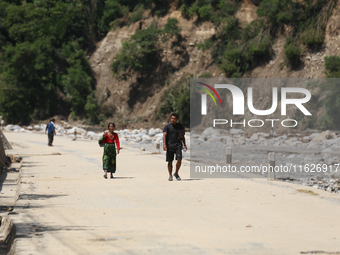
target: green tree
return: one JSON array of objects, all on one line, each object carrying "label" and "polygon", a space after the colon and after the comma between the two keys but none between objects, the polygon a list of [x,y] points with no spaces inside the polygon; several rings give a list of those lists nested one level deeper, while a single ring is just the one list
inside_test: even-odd
[{"label": "green tree", "polygon": [[155,64],[159,63],[159,57],[158,48],[155,46],[158,40],[158,36],[161,31],[153,27],[149,27],[149,28],[142,30],[137,31],[130,39],[129,41],[123,43],[122,48],[120,51],[115,57],[112,64],[111,63],[111,68],[115,76],[125,80],[132,75],[136,73],[142,77],[148,72],[154,69]]}]

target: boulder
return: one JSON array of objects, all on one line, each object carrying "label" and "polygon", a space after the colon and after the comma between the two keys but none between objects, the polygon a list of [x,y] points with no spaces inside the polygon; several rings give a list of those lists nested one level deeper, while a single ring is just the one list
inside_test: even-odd
[{"label": "boulder", "polygon": [[330,148],[327,148],[321,151],[324,153],[327,153],[332,154],[333,152],[334,151]]},{"label": "boulder", "polygon": [[74,127],[72,128],[67,130],[66,133],[68,135],[74,135],[74,132],[76,128]]},{"label": "boulder", "polygon": [[95,132],[91,131],[89,131],[88,133],[87,131],[87,136],[96,136]]},{"label": "boulder", "polygon": [[156,139],[161,138],[163,138],[163,133],[159,133],[154,136]]},{"label": "boulder", "polygon": [[148,135],[151,136],[155,136],[155,135],[160,133],[161,132],[154,131],[150,132],[150,129]]},{"label": "boulder", "polygon": [[35,131],[39,131],[43,129],[41,126],[42,125],[34,125],[33,128]]},{"label": "boulder", "polygon": [[232,135],[241,134],[242,134],[245,132],[241,129],[230,129],[229,133]]},{"label": "boulder", "polygon": [[143,135],[142,137],[142,141],[149,142],[153,141],[152,140],[152,138],[148,135]]},{"label": "boulder", "polygon": [[13,125],[11,124],[10,124],[5,127],[3,128],[7,131],[12,131],[12,129]]},{"label": "boulder", "polygon": [[[319,143],[325,140],[331,139],[335,139],[336,137],[333,133],[328,130],[326,131],[325,131],[314,137],[312,141],[316,143]],[[315,134],[311,135],[311,138],[313,135]]]},{"label": "boulder", "polygon": [[205,129],[202,133],[203,136],[208,136],[214,134],[215,134],[215,129],[213,127],[209,127]]},{"label": "boulder", "polygon": [[254,133],[250,138],[251,141],[255,141],[259,140],[259,135],[256,133]]}]

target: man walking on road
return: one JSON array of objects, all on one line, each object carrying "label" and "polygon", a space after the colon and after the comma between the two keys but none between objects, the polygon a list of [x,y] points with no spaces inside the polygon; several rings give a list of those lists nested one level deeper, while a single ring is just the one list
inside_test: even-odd
[{"label": "man walking on road", "polygon": [[163,148],[166,153],[166,160],[168,163],[169,181],[173,181],[172,170],[172,163],[174,159],[174,155],[176,155],[176,159],[177,161],[176,166],[176,170],[174,175],[177,180],[181,180],[181,179],[178,173],[181,165],[182,157],[182,141],[186,151],[187,148],[184,135],[185,135],[185,130],[183,124],[177,123],[178,119],[178,113],[171,113],[171,123],[166,125],[163,130]]},{"label": "man walking on road", "polygon": [[53,143],[54,135],[56,135],[54,124],[55,123],[55,119],[52,119],[49,124],[48,124],[46,128],[45,133],[46,134],[47,129],[48,131],[48,146],[53,146],[52,143]]}]

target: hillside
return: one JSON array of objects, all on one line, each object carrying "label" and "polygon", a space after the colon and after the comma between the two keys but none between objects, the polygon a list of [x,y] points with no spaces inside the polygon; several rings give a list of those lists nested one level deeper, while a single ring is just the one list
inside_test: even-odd
[{"label": "hillside", "polygon": [[[18,1],[0,0],[0,114],[7,123],[27,125],[58,115],[63,119],[104,127],[111,120],[119,122],[122,128],[158,126],[167,121],[170,112],[180,112],[180,119],[188,128],[190,120],[189,104],[190,100],[189,78],[254,78],[258,77],[273,78],[278,77],[307,78],[340,78],[339,35],[339,2],[335,0],[296,1],[288,0],[144,0],[139,1],[123,0],[97,0],[90,3],[86,0],[72,1]],[[337,129],[340,107],[336,96],[340,91],[338,85],[311,88],[317,110],[312,114],[317,117],[300,128]],[[265,99],[260,103],[266,105],[270,103],[264,88],[256,95]]]},{"label": "hillside", "polygon": [[[144,15],[145,19],[109,32],[103,40],[97,44],[97,48],[90,60],[97,82],[96,97],[113,115],[113,119],[120,122],[126,127],[148,127],[159,124],[165,121],[165,115],[159,115],[159,110],[170,91],[178,88],[183,84],[188,87],[188,77],[207,77],[212,78],[225,77],[225,72],[221,69],[212,56],[211,50],[200,50],[198,46],[217,33],[213,22],[199,20],[197,16],[190,19],[184,18],[179,9],[174,6],[164,17],[151,16],[146,11]],[[292,27],[285,25],[283,30],[278,33],[277,38],[273,38],[271,44],[273,51],[270,59],[251,70],[244,73],[241,77],[250,78],[276,78],[280,77],[301,78],[319,78],[326,77],[324,57],[331,55],[340,55],[340,39],[339,35],[340,27],[339,2],[327,23],[324,44],[318,49],[310,49],[301,45],[301,60],[297,66],[293,68],[287,64],[284,46],[288,37],[292,34]],[[160,44],[163,68],[158,66],[154,70],[155,77],[138,82],[138,76],[134,75],[126,81],[119,80],[113,76],[110,65],[122,46],[122,42],[127,41],[137,31],[156,24],[158,28],[163,28],[167,21],[172,18],[177,18],[180,29],[181,40],[175,44],[171,48],[165,44]],[[239,21],[240,27],[246,27],[249,23],[258,18],[256,12],[257,7],[250,0],[241,3],[235,16]],[[171,63],[173,67],[170,72],[163,71],[167,61]],[[325,110],[320,108],[318,115],[322,114]],[[263,97],[267,94],[259,94],[258,97]],[[319,89],[313,93],[320,93]]]}]

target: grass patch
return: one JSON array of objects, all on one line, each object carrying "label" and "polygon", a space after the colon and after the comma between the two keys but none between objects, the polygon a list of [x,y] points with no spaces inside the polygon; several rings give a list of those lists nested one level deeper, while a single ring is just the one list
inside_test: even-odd
[{"label": "grass patch", "polygon": [[297,192],[307,194],[314,196],[318,196],[319,194],[312,191],[311,190],[297,189]]}]

